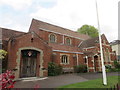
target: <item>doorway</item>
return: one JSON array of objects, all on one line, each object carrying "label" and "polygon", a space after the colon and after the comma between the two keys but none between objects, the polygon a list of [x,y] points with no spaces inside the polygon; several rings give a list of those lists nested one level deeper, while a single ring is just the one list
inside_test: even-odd
[{"label": "doorway", "polygon": [[94,57],[94,65],[95,73],[97,71],[98,63],[98,56],[96,54]]},{"label": "doorway", "polygon": [[36,68],[37,60],[37,56],[38,52],[34,50],[24,50],[20,51],[22,52],[21,67],[21,71],[20,74],[21,72],[21,77],[35,77],[36,75]]}]

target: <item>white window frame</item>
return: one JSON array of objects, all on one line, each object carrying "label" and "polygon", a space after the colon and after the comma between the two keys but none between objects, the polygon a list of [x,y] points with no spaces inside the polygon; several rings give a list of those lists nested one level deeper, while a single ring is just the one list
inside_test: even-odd
[{"label": "white window frame", "polygon": [[[61,64],[65,64],[66,65],[66,64],[69,64],[69,55],[68,54],[60,54],[60,62],[61,62]],[[64,59],[62,63],[63,56],[67,56],[67,58],[64,57]],[[66,60],[66,59],[68,59]],[[66,61],[67,61],[67,62]]]},{"label": "white window frame", "polygon": [[[65,39],[65,44],[68,44],[66,45],[71,45],[72,43],[71,38],[67,37]],[[67,39],[71,40],[70,41],[70,43],[69,44],[67,43]]]},{"label": "white window frame", "polygon": [[[49,36],[49,42],[52,43],[56,43],[57,41],[57,37],[54,33],[50,33]],[[51,41],[51,35],[54,35],[55,37],[55,41]]]}]

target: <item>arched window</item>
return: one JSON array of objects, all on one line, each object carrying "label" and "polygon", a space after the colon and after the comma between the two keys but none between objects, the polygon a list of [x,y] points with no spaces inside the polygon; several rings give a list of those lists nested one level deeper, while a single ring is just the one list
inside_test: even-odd
[{"label": "arched window", "polygon": [[49,37],[49,41],[53,43],[56,42],[56,35],[52,34],[50,34]]},{"label": "arched window", "polygon": [[71,45],[71,39],[70,38],[66,38],[66,43],[67,45]]}]

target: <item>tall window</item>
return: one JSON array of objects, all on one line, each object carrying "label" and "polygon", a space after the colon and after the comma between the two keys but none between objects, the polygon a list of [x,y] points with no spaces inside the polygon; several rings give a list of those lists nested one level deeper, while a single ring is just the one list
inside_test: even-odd
[{"label": "tall window", "polygon": [[56,42],[56,36],[54,34],[50,34],[49,39],[49,41],[53,43]]},{"label": "tall window", "polygon": [[68,58],[68,56],[66,55],[62,55],[61,59],[61,63],[64,64],[68,64],[69,63]]},{"label": "tall window", "polygon": [[71,39],[70,38],[66,38],[66,43],[67,45],[71,45]]},{"label": "tall window", "polygon": [[106,51],[107,61],[110,62],[110,58],[109,49],[107,47]]}]

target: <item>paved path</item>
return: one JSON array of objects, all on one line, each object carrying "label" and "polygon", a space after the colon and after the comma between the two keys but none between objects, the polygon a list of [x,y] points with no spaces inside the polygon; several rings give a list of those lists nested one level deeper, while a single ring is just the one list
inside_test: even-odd
[{"label": "paved path", "polygon": [[[102,78],[102,73],[82,73],[80,74],[66,74],[58,76],[50,77],[48,77],[48,78],[44,80],[30,81],[19,81],[15,84],[15,88],[33,88],[36,84],[40,85],[40,88],[56,88],[61,86],[75,83],[80,82],[91,80],[98,78]],[[115,74],[115,76],[119,74],[116,72],[113,73],[107,73],[107,76],[114,76]]]}]

